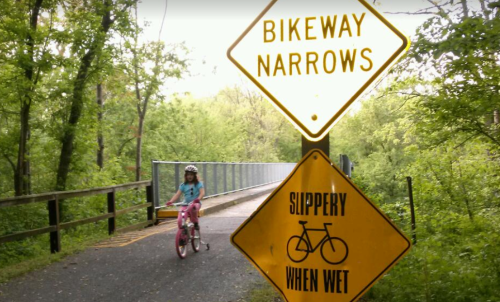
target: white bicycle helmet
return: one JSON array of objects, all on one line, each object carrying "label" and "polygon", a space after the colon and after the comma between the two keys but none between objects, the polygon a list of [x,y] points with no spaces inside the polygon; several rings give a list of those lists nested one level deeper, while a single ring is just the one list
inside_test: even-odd
[{"label": "white bicycle helmet", "polygon": [[198,169],[193,165],[190,165],[185,168],[185,172],[198,173]]}]

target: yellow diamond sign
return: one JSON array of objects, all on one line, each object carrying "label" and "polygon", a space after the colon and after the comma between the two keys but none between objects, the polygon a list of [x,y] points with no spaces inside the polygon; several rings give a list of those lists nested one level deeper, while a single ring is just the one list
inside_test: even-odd
[{"label": "yellow diamond sign", "polygon": [[231,238],[233,245],[241,251],[246,257],[274,286],[281,294],[285,300],[290,302],[303,301],[356,301],[407,253],[411,246],[410,241],[379,208],[375,205],[336,167],[324,153],[319,150],[313,150],[306,155],[290,175],[234,233]]},{"label": "yellow diamond sign", "polygon": [[409,40],[398,30],[379,14],[369,3],[363,0],[310,0],[306,1],[292,0],[276,0],[271,2],[259,16],[228,50],[228,57],[237,67],[261,89],[278,109],[310,140],[315,141],[321,140],[355,100],[359,98],[409,47]]}]

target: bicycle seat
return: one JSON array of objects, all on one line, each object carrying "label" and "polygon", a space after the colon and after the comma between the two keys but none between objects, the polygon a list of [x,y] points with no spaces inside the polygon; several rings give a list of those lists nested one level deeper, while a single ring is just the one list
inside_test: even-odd
[{"label": "bicycle seat", "polygon": [[308,223],[307,221],[299,221],[299,224],[304,225]]}]

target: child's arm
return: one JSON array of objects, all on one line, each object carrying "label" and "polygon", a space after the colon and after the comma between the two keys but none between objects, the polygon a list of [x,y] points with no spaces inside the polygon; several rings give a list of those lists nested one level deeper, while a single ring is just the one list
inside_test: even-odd
[{"label": "child's arm", "polygon": [[176,191],[178,192],[165,204],[168,206],[172,205],[176,200],[178,200],[182,193],[181,190]]},{"label": "child's arm", "polygon": [[205,190],[204,188],[200,188],[200,193],[198,197],[199,200],[203,200],[202,199],[205,195]]}]

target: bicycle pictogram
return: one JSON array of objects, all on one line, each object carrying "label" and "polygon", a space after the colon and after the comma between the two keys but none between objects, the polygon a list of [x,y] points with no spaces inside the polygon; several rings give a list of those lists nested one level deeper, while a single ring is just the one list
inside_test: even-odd
[{"label": "bicycle pictogram", "polygon": [[[307,258],[310,253],[314,253],[321,245],[320,253],[324,261],[330,264],[335,265],[340,264],[346,260],[349,252],[347,243],[343,239],[336,237],[332,237],[329,232],[328,227],[332,225],[332,223],[324,223],[324,228],[322,229],[306,228],[307,221],[299,221],[299,223],[303,228],[303,232],[301,236],[294,235],[289,240],[287,244],[287,252],[288,256],[293,262],[298,263],[302,262]],[[309,236],[309,232],[325,232],[325,236],[321,240],[314,248]]]}]

